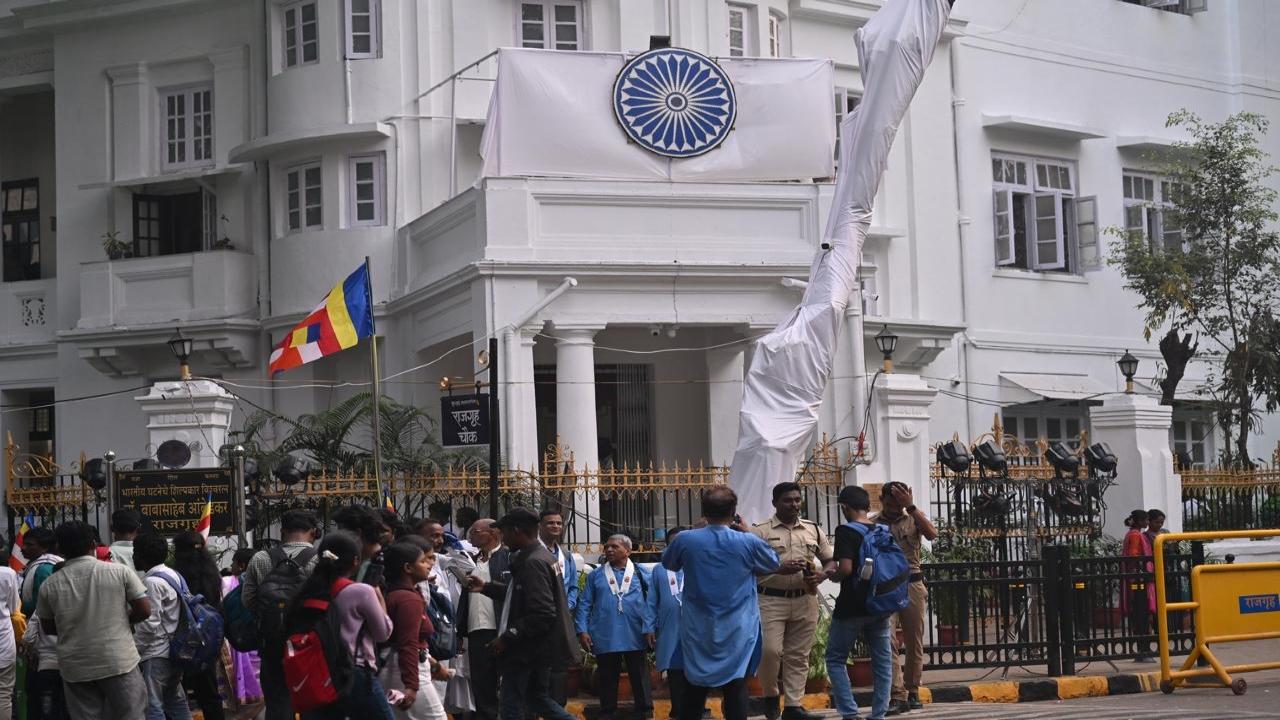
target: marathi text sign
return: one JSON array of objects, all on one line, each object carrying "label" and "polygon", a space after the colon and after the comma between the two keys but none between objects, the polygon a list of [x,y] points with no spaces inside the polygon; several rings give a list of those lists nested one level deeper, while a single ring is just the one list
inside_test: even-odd
[{"label": "marathi text sign", "polygon": [[471,395],[448,395],[441,398],[441,420],[442,446],[449,447],[484,445],[490,443],[489,397],[478,393]]},{"label": "marathi text sign", "polygon": [[205,468],[200,469],[132,471],[119,471],[115,474],[119,507],[135,507],[158,533],[171,534],[194,529],[202,515],[207,501],[212,497],[212,512],[211,535],[223,535],[235,532],[232,511],[232,470],[224,468]]}]

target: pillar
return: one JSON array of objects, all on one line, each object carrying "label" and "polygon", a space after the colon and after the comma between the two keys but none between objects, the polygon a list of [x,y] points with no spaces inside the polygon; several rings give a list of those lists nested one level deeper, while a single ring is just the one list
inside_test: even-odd
[{"label": "pillar", "polygon": [[867,449],[872,459],[871,465],[859,470],[857,478],[859,484],[881,484],[891,481],[902,481],[911,487],[916,505],[929,511],[931,501],[929,439],[930,407],[938,392],[917,375],[892,373],[880,376],[874,389],[874,402],[871,421],[874,426],[874,434],[868,428]]},{"label": "pillar", "polygon": [[153,454],[162,442],[175,439],[192,446],[192,458],[187,468],[220,467],[219,449],[225,444],[231,415],[235,405],[234,397],[215,382],[203,380],[157,382],[142,396],[136,398],[147,420],[149,448]]},{"label": "pillar", "polygon": [[[556,367],[556,412],[557,434],[562,445],[573,453],[576,472],[589,471],[593,473],[599,468],[594,359],[594,336],[602,328],[564,327],[557,325],[555,329],[557,358]],[[575,492],[572,526],[567,537],[573,545],[589,542],[593,535],[597,535],[600,521],[600,497],[593,489],[597,476],[589,473],[586,485]]]},{"label": "pillar", "polygon": [[1166,528],[1175,533],[1182,530],[1182,509],[1180,480],[1173,470],[1173,458],[1169,442],[1172,408],[1160,404],[1156,398],[1139,395],[1122,394],[1107,397],[1102,405],[1090,408],[1091,442],[1107,442],[1117,459],[1117,483],[1104,495],[1108,508],[1104,525],[1104,533],[1121,538],[1126,531],[1123,521],[1133,509],[1160,508],[1167,513]]},{"label": "pillar", "polygon": [[707,351],[706,358],[708,382],[708,438],[709,462],[714,465],[726,466],[731,463],[737,444],[745,365],[745,343],[733,346]]},{"label": "pillar", "polygon": [[535,391],[534,381],[535,377],[533,351],[535,340],[540,328],[525,328],[504,333],[504,354],[502,371],[509,389],[504,398],[504,426],[507,466],[531,472],[538,472],[541,448],[537,445]]}]

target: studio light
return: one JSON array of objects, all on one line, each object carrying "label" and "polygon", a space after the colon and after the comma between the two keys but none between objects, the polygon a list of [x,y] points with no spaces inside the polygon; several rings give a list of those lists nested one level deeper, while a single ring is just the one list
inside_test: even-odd
[{"label": "studio light", "polygon": [[290,486],[295,485],[305,480],[310,472],[305,462],[300,461],[292,455],[288,455],[278,464],[274,471],[274,475],[280,482]]},{"label": "studio light", "polygon": [[244,480],[246,487],[251,489],[252,492],[257,492],[259,486],[262,480],[262,473],[257,459],[252,457],[246,457],[244,460]]},{"label": "studio light", "polygon": [[992,519],[1007,515],[1012,511],[1015,494],[1011,492],[993,492],[984,490],[978,493],[972,501],[973,512],[979,516]]},{"label": "studio light", "polygon": [[952,441],[938,447],[936,453],[937,463],[956,474],[963,474],[967,472],[971,464],[972,459],[965,445],[959,441]]},{"label": "studio light", "polygon": [[1084,453],[1085,461],[1091,473],[1106,475],[1115,474],[1117,466],[1117,458],[1107,443],[1095,443],[1087,448]]},{"label": "studio light", "polygon": [[106,473],[107,469],[105,460],[101,458],[94,458],[85,462],[80,474],[82,481],[94,490],[101,490],[106,487],[107,479]]},{"label": "studio light", "polygon": [[1047,460],[1058,474],[1074,476],[1079,468],[1081,459],[1076,455],[1061,441],[1057,441],[1050,445],[1045,454]]},{"label": "studio light", "polygon": [[1008,464],[1006,456],[1002,449],[990,439],[975,447],[974,456],[983,470],[998,474],[1003,474],[1007,472]]}]

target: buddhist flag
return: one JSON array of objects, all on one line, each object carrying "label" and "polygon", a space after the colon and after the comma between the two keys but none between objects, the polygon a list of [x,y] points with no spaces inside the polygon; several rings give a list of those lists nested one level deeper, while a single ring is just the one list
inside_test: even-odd
[{"label": "buddhist flag", "polygon": [[27,559],[24,554],[23,550],[25,534],[29,531],[34,523],[34,515],[29,512],[23,519],[14,539],[9,561],[9,567],[18,573],[23,573],[27,564]]},{"label": "buddhist flag", "polygon": [[371,288],[367,264],[360,266],[343,281],[334,287],[317,307],[284,338],[271,354],[269,371],[273,375],[357,345],[360,338],[371,337],[374,333]]},{"label": "buddhist flag", "polygon": [[210,493],[200,519],[195,527],[195,531],[199,533],[207,541],[210,533],[212,516],[212,510],[211,493]]}]

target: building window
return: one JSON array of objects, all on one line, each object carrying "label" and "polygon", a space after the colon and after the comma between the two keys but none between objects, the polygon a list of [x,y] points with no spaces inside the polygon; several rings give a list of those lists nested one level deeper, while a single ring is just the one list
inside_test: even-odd
[{"label": "building window", "polygon": [[[1075,165],[1059,160],[998,155],[993,157],[995,264],[1000,267],[1010,267],[1039,271],[1076,272],[1093,267],[1081,262],[1082,256],[1096,263],[1097,243],[1094,198],[1076,198]],[[1089,247],[1081,249],[1081,240]]]},{"label": "building window", "polygon": [[778,13],[770,12],[768,16],[768,55],[775,58],[782,57],[786,54],[784,47],[785,43],[784,33],[785,31],[785,18]]},{"label": "building window", "polygon": [[1207,10],[1208,0],[1121,0],[1125,3],[1139,5],[1176,13],[1188,15],[1193,15]]},{"label": "building window", "polygon": [[1153,252],[1183,248],[1185,240],[1184,229],[1175,203],[1181,186],[1164,178],[1154,175],[1138,173],[1125,173],[1123,177],[1123,188],[1126,231],[1139,234],[1147,239]]},{"label": "building window", "polygon": [[1004,410],[1002,421],[1002,426],[1006,434],[1013,436],[1021,443],[1034,450],[1039,439],[1043,438],[1050,445],[1056,442],[1062,442],[1074,450],[1079,448],[1081,432],[1086,427],[1082,411],[1056,406],[1037,407],[1033,406],[1020,406]]},{"label": "building window", "polygon": [[206,86],[163,93],[162,98],[162,110],[164,121],[164,134],[162,154],[164,169],[177,169],[213,164],[213,117],[212,90]]},{"label": "building window", "polygon": [[728,4],[728,37],[729,55],[735,57],[751,56],[756,54],[754,50],[754,43],[755,37],[753,8],[749,6]]},{"label": "building window", "polygon": [[149,257],[202,251],[212,247],[216,231],[216,224],[212,219],[217,217],[216,196],[205,190],[164,195],[134,194],[133,199],[133,257]]},{"label": "building window", "polygon": [[582,13],[582,4],[574,0],[540,0],[535,2],[520,2],[519,35],[521,47],[563,50],[583,50]]},{"label": "building window", "polygon": [[347,34],[346,57],[350,59],[367,59],[380,57],[380,0],[345,0]]},{"label": "building window", "polygon": [[1178,467],[1203,467],[1213,456],[1213,435],[1214,425],[1209,414],[1184,415],[1175,411],[1170,431],[1170,441]]},{"label": "building window", "polygon": [[41,275],[39,192],[39,180],[34,178],[0,184],[0,244],[2,248],[3,282],[40,279]]},{"label": "building window", "polygon": [[321,167],[318,162],[290,169],[286,176],[288,227],[290,231],[309,229],[319,229],[323,227],[322,206],[322,182]]},{"label": "building window", "polygon": [[375,155],[351,157],[349,161],[349,225],[354,226],[375,226],[385,224],[385,180],[384,155]]},{"label": "building window", "polygon": [[288,68],[318,61],[318,25],[317,4],[313,2],[300,2],[284,6],[282,27],[283,31],[284,66]]},{"label": "building window", "polygon": [[843,88],[836,87],[834,99],[836,131],[835,158],[838,166],[840,158],[840,135],[841,127],[847,117],[851,115],[860,103],[860,97],[856,92]]}]

